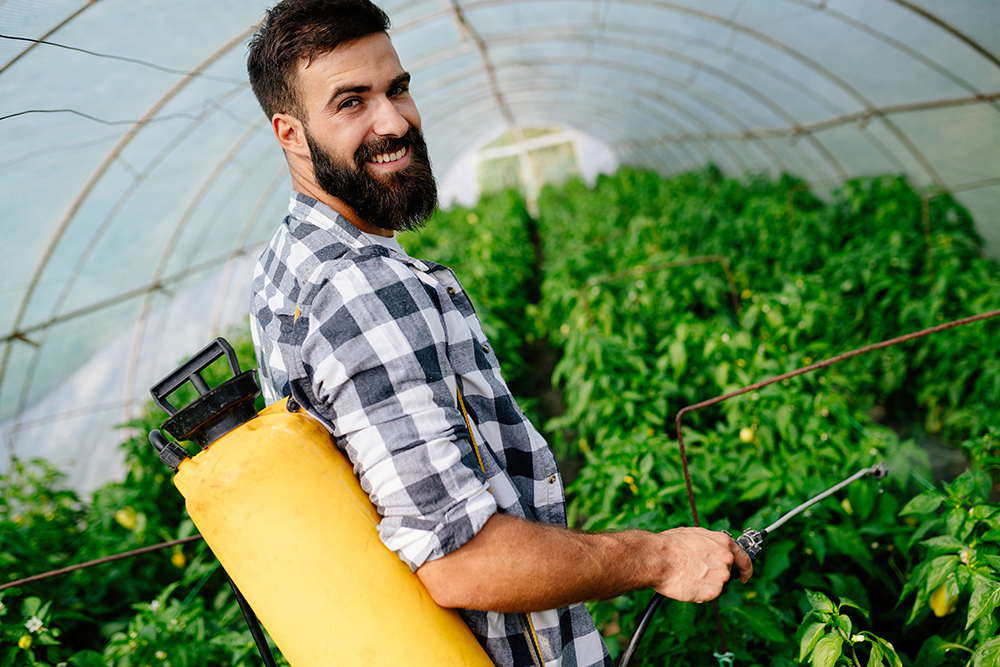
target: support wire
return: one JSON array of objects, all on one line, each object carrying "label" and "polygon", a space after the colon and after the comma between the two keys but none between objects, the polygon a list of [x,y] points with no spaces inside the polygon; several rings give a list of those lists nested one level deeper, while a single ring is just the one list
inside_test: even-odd
[{"label": "support wire", "polygon": [[[956,327],[999,316],[1000,309],[956,320],[891,339],[859,348],[753,384],[740,389],[684,408],[678,412],[676,419],[677,437],[685,482],[694,526],[700,525],[682,432],[682,419],[684,414],[704,408],[783,380],[826,367],[863,354]],[[663,598],[659,593],[655,593],[645,610],[636,631],[625,650],[619,663],[619,667],[627,667],[644,634],[653,615]],[[796,508],[765,529],[767,533],[777,528],[792,516],[837,491],[860,477],[874,472],[874,468],[867,468]],[[717,600],[712,601],[723,654],[728,654],[728,649]]]}]

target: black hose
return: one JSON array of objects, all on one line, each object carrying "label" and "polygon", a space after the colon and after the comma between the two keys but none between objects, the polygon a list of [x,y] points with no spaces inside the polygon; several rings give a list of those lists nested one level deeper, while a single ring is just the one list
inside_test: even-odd
[{"label": "black hose", "polygon": [[644,612],[637,628],[619,661],[618,667],[627,667],[633,655],[637,649],[656,610],[663,599],[662,595],[658,593],[654,593]]},{"label": "black hose", "polygon": [[264,663],[265,667],[276,667],[276,663],[266,639],[261,626],[254,612],[250,606],[227,573],[226,577],[235,594],[239,606],[249,627],[252,636]]}]

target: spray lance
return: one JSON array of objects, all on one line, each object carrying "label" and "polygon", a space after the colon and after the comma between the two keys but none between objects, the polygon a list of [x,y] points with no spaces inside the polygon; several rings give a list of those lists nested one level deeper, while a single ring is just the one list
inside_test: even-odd
[{"label": "spray lance", "polygon": [[[676,419],[676,432],[685,483],[694,526],[700,526],[683,438],[682,419],[685,414],[796,376],[820,369],[854,357],[948,329],[999,316],[1000,310],[995,310],[945,323],[898,337],[864,346],[838,355],[684,408],[678,412]],[[864,476],[872,475],[876,479],[882,479],[888,472],[884,464],[879,463],[864,469],[805,502],[783,515],[776,521],[760,531],[750,528],[734,540],[750,556],[751,560],[756,560],[765,537],[777,529],[794,516]],[[643,613],[635,632],[618,663],[618,667],[627,667],[663,597],[655,593]],[[735,656],[727,649],[718,603],[714,599],[713,606],[723,653],[714,653],[721,667],[731,667]]]},{"label": "spray lance", "polygon": [[[874,479],[879,480],[885,477],[888,471],[885,465],[881,462],[862,470],[815,496],[783,515],[776,521],[767,527],[759,531],[749,528],[738,538],[734,538],[737,544],[755,561],[759,552],[764,538],[785,523],[791,518],[857,480],[868,475],[872,475]],[[721,531],[728,535],[733,536],[727,531]]]}]

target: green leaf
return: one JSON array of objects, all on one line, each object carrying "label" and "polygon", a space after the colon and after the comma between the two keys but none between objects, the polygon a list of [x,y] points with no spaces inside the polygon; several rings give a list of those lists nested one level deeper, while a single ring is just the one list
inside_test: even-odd
[{"label": "green leaf", "polygon": [[945,555],[933,559],[930,563],[925,591],[929,594],[940,586],[947,578],[951,574],[956,570],[959,562],[958,556],[952,555]]},{"label": "green leaf", "polygon": [[805,542],[808,548],[812,549],[816,560],[822,565],[824,564],[827,551],[827,542],[824,535],[815,531],[811,531],[805,535]]},{"label": "green leaf", "polygon": [[871,641],[873,646],[878,645],[881,651],[882,657],[886,659],[890,667],[902,667],[901,661],[893,646],[889,642],[870,633],[866,632],[865,634]]},{"label": "green leaf", "polygon": [[835,617],[834,622],[836,626],[841,632],[845,639],[849,639],[853,634],[853,625],[851,619],[845,615],[841,614]]},{"label": "green leaf", "polygon": [[937,490],[931,489],[920,494],[909,501],[900,512],[900,515],[913,514],[926,514],[935,511],[945,499]]},{"label": "green leaf", "polygon": [[869,618],[869,614],[868,610],[862,607],[857,603],[846,597],[840,596],[840,604],[838,609],[846,606],[854,608],[858,610],[866,619]]},{"label": "green leaf", "polygon": [[962,508],[955,508],[948,513],[946,517],[946,524],[949,534],[962,542],[967,537],[972,527],[971,522],[967,521],[968,515]]},{"label": "green leaf", "polygon": [[942,637],[935,635],[925,640],[919,651],[913,664],[913,667],[936,667],[942,663],[944,658],[950,651],[955,649],[968,651],[969,649],[963,645],[945,641]]},{"label": "green leaf", "polygon": [[970,516],[977,520],[986,520],[1000,515],[1000,507],[993,505],[977,505],[969,511]]},{"label": "green leaf", "polygon": [[787,431],[792,418],[792,408],[788,405],[784,405],[776,411],[775,416],[776,423],[779,433],[787,437]]},{"label": "green leaf", "polygon": [[969,504],[984,502],[989,495],[992,485],[989,475],[983,471],[967,470],[956,479],[945,487],[954,500]]},{"label": "green leaf", "polygon": [[833,667],[837,660],[842,654],[843,638],[835,634],[828,634],[820,639],[817,643],[813,651],[811,661],[812,667]]},{"label": "green leaf", "polygon": [[687,364],[687,355],[684,343],[680,340],[676,340],[669,345],[668,352],[672,366],[675,370],[677,375],[683,374]]},{"label": "green leaf", "polygon": [[972,593],[966,629],[970,628],[976,620],[982,617],[992,613],[997,606],[1000,605],[1000,582],[990,580],[984,577],[977,577],[977,584]]},{"label": "green leaf", "polygon": [[792,564],[791,552],[795,550],[797,545],[791,541],[783,541],[777,543],[770,547],[763,565],[762,576],[768,580],[776,580]]},{"label": "green leaf", "polygon": [[766,641],[778,643],[783,643],[788,639],[782,628],[779,620],[776,614],[768,608],[757,604],[748,611],[743,607],[735,607],[731,609],[742,617],[745,623],[753,632]]},{"label": "green leaf", "polygon": [[805,593],[807,600],[814,611],[832,614],[836,613],[836,608],[832,601],[825,595],[819,592],[808,590],[806,590]]},{"label": "green leaf", "polygon": [[866,667],[882,667],[883,663],[883,652],[881,646],[875,642],[870,642],[870,649],[869,660]]},{"label": "green leaf", "polygon": [[957,551],[965,547],[964,543],[949,535],[935,537],[921,542],[931,550],[946,551]]},{"label": "green leaf", "polygon": [[68,663],[76,667],[105,667],[105,662],[101,654],[91,650],[84,650],[74,654],[68,659]]},{"label": "green leaf", "polygon": [[39,609],[42,607],[40,598],[36,597],[28,597],[23,601],[22,608],[22,614],[27,617],[35,616],[39,616]]},{"label": "green leaf", "polygon": [[973,655],[972,660],[973,667],[995,667],[1000,664],[1000,637],[994,637],[981,644]]},{"label": "green leaf", "polygon": [[823,634],[827,624],[818,622],[807,626],[804,632],[802,632],[800,643],[800,653],[798,659],[801,662],[810,654]]}]

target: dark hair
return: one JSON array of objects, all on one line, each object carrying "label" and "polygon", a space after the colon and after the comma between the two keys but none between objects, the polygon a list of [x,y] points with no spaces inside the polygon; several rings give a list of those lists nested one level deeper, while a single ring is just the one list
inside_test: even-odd
[{"label": "dark hair", "polygon": [[249,42],[247,68],[252,89],[266,116],[271,119],[275,113],[286,113],[304,120],[304,112],[296,87],[297,68],[301,59],[308,60],[327,53],[344,44],[350,44],[370,35],[388,32],[390,20],[383,10],[368,0],[284,0],[267,12],[263,22]]}]

